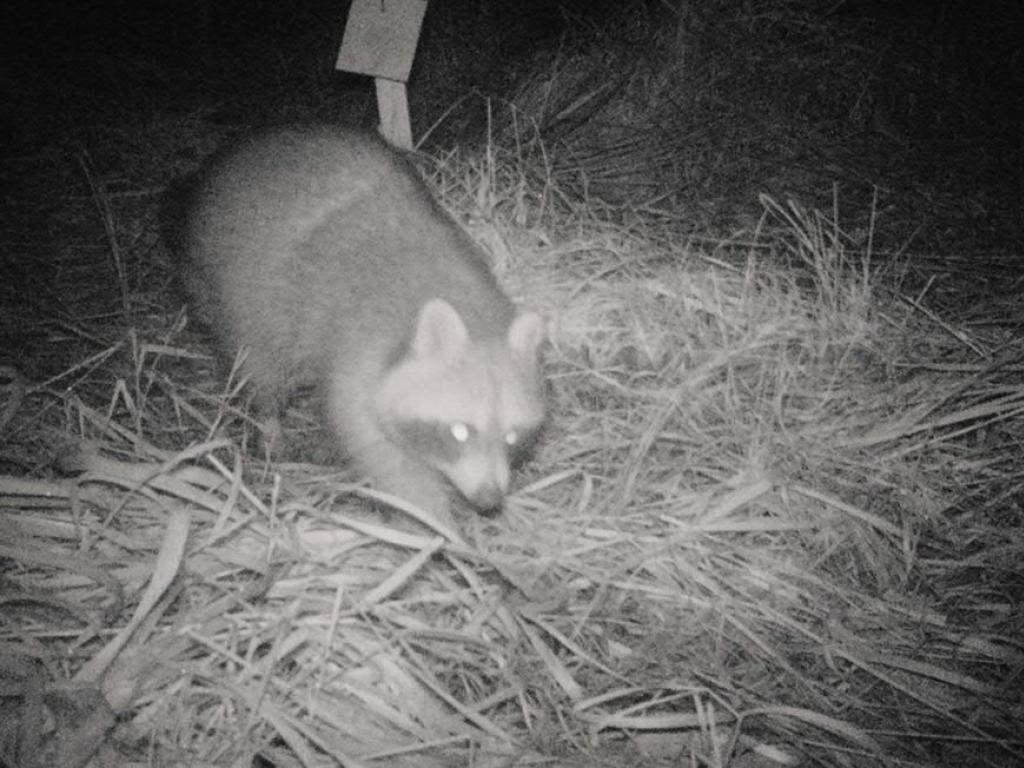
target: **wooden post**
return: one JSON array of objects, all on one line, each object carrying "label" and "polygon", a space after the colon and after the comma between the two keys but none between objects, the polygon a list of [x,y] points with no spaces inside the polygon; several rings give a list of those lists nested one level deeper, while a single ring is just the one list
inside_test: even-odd
[{"label": "wooden post", "polygon": [[412,149],[412,137],[406,88],[426,7],[426,0],[352,0],[343,38],[335,69],[369,75],[375,78],[380,132],[391,144],[408,149]]}]

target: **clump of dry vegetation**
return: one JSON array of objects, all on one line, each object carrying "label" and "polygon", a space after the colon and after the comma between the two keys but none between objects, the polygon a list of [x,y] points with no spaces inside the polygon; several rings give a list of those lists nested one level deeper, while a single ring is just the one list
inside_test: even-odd
[{"label": "clump of dry vegetation", "polygon": [[[191,118],[91,134],[88,154],[63,147],[42,179],[63,190],[59,217],[36,211],[59,235],[59,253],[29,226],[11,238],[0,335],[0,512],[1,758],[13,765],[466,766],[557,765],[1012,765],[1022,760],[1020,529],[1024,520],[1024,347],[1016,295],[994,289],[1019,254],[891,253],[877,246],[906,236],[885,230],[879,205],[837,193],[818,211],[753,180],[772,174],[734,143],[735,162],[701,143],[725,140],[720,129],[757,134],[735,114],[673,142],[615,140],[629,120],[621,95],[648,96],[643,122],[672,134],[664,93],[685,93],[723,71],[652,57],[647,78],[579,86],[596,49],[580,46],[556,66],[532,70],[483,150],[439,152],[427,172],[442,197],[487,247],[509,290],[550,318],[551,425],[501,519],[465,519],[465,542],[447,541],[337,466],[265,462],[251,446],[243,383],[216,377],[205,341],[189,328],[172,288],[173,270],[157,238],[157,199],[167,179],[215,144],[216,130]],[[680,172],[734,196],[694,224],[698,187],[679,188]],[[298,405],[286,426],[296,436],[317,433],[314,414]],[[770,16],[736,19],[742,29],[789,19],[781,2]],[[658,37],[649,51],[686,53],[688,42]],[[681,18],[670,34],[701,38],[704,26]],[[787,108],[772,129],[812,148],[811,134],[786,133]],[[638,57],[606,44],[615,72]],[[771,65],[797,73],[806,50]],[[613,131],[595,103],[623,119]],[[735,77],[764,61],[741,57]],[[744,192],[719,180],[748,177]]]}]

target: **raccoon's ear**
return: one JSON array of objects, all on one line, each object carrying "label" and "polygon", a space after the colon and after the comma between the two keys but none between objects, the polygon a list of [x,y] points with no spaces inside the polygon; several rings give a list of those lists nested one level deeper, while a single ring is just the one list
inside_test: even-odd
[{"label": "raccoon's ear", "polygon": [[431,299],[421,309],[413,339],[412,348],[414,355],[421,357],[439,356],[449,359],[453,359],[463,352],[468,340],[468,332],[462,319],[456,310],[447,302],[441,299]]},{"label": "raccoon's ear", "polygon": [[516,353],[525,357],[533,357],[541,343],[545,340],[546,334],[544,322],[538,314],[530,312],[518,315],[513,321],[508,330],[508,342],[511,349]]}]

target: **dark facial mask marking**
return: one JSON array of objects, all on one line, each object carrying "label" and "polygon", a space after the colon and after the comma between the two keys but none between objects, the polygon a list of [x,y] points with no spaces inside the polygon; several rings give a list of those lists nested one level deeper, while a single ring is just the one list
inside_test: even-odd
[{"label": "dark facial mask marking", "polygon": [[432,458],[439,463],[452,464],[456,463],[470,444],[476,439],[475,430],[467,425],[468,437],[466,441],[460,443],[453,433],[451,424],[441,422],[423,421],[406,421],[395,424],[395,432],[401,443],[407,447],[416,455]]}]

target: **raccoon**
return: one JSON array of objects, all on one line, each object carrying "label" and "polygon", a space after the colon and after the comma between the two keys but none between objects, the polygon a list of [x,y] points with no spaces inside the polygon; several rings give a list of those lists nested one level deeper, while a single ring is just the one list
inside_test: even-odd
[{"label": "raccoon", "polygon": [[278,443],[280,411],[295,388],[314,384],[336,445],[378,489],[401,497],[446,524],[458,498],[484,514],[498,512],[509,486],[511,468],[525,454],[544,421],[543,379],[538,351],[545,335],[542,319],[535,313],[518,313],[495,279],[481,250],[438,204],[407,160],[373,135],[333,128],[292,128],[252,138],[216,158],[200,174],[180,212],[174,240],[184,266],[184,282],[196,314],[212,332],[223,359],[231,362],[239,352],[271,450]]}]

